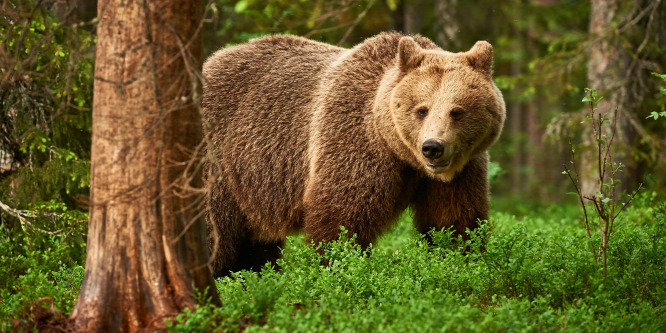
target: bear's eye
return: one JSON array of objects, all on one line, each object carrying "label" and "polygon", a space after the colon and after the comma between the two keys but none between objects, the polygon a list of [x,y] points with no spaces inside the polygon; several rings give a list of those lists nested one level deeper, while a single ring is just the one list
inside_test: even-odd
[{"label": "bear's eye", "polygon": [[462,119],[464,115],[465,111],[461,108],[457,107],[452,110],[451,110],[449,114],[452,119],[456,121]]},{"label": "bear's eye", "polygon": [[429,111],[427,107],[419,107],[416,111],[417,116],[421,119],[425,118],[428,114]]}]

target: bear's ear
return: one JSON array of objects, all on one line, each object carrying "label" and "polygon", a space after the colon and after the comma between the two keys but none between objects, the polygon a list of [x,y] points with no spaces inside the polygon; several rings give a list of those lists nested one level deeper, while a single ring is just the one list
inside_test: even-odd
[{"label": "bear's ear", "polygon": [[479,71],[488,75],[492,75],[493,57],[493,49],[491,44],[485,41],[477,41],[473,47],[469,51],[465,53],[465,55],[470,66]]},{"label": "bear's ear", "polygon": [[398,47],[398,59],[399,67],[401,71],[405,72],[418,67],[421,63],[423,59],[422,49],[416,42],[413,38],[409,37],[402,37],[399,42]]}]

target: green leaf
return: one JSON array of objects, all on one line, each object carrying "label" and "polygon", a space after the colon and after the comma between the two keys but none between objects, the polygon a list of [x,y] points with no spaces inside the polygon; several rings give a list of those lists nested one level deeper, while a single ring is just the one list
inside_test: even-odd
[{"label": "green leaf", "polygon": [[666,74],[661,74],[656,72],[652,72],[651,74],[662,79],[662,80],[666,81]]},{"label": "green leaf", "polygon": [[595,108],[599,103],[602,99],[603,101],[603,97],[599,97],[599,98],[595,100],[594,104]]},{"label": "green leaf", "polygon": [[601,97],[597,98],[597,93],[596,89],[593,89],[585,88],[586,95],[582,100],[582,102],[588,102],[593,103],[595,109],[598,104],[603,98],[604,97]]},{"label": "green leaf", "polygon": [[248,8],[249,4],[247,0],[240,0],[242,1],[238,1],[234,7],[234,11],[237,13],[241,13],[245,11]]},{"label": "green leaf", "polygon": [[659,118],[659,113],[655,111],[652,111],[650,115],[646,117],[646,119],[653,118],[655,120]]}]

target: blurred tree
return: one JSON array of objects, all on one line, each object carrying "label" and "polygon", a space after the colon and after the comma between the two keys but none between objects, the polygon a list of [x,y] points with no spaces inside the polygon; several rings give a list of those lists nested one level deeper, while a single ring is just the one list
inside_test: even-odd
[{"label": "blurred tree", "polygon": [[[561,124],[572,119],[564,116],[580,111],[580,90],[585,84],[584,58],[580,57],[587,28],[589,7],[585,2],[557,0],[547,1],[504,0],[500,2],[493,29],[497,33],[496,82],[504,92],[504,96],[508,104],[507,126],[500,143],[493,148],[491,156],[503,165],[509,165],[507,180],[496,185],[496,190],[510,196],[537,198],[545,202],[561,199],[562,188],[565,184],[565,179],[561,177],[561,165],[566,156],[559,141],[566,142],[566,135],[550,141],[545,140],[548,124],[562,117]],[[558,127],[559,133],[572,127],[568,125]]]},{"label": "blurred tree", "polygon": [[195,293],[199,292],[218,301],[215,285],[207,265],[207,254],[204,223],[198,214],[202,202],[201,177],[196,151],[202,139],[199,111],[201,51],[201,25],[203,5],[200,1],[180,0],[164,0],[146,1],[101,0],[98,5],[99,21],[95,75],[96,81],[93,105],[92,180],[89,233],[85,275],[77,303],[71,315],[74,329],[88,332],[133,331],[164,329],[164,320],[185,308],[196,305]]},{"label": "blurred tree", "polygon": [[437,0],[435,4],[435,13],[437,18],[436,23],[436,37],[434,40],[439,46],[446,50],[458,50],[461,45],[461,41],[458,36],[461,32],[460,28],[461,22],[459,10],[458,0]]},{"label": "blurred tree", "polygon": [[[619,188],[625,191],[630,191],[643,181],[645,165],[648,161],[640,156],[655,147],[640,147],[642,142],[650,139],[643,125],[647,106],[657,90],[657,80],[650,72],[661,72],[666,61],[666,2],[661,0],[644,0],[632,1],[610,0],[593,0],[591,4],[590,27],[590,39],[588,65],[588,87],[599,90],[599,95],[605,97],[598,107],[598,112],[608,114],[611,123],[617,123],[614,138],[614,161],[623,165],[623,173],[619,174],[620,183]],[[584,172],[581,186],[584,194],[592,195],[598,190],[597,177],[591,174],[596,167],[597,159],[591,156],[583,161]],[[590,141],[591,133],[586,133],[585,137],[588,146],[597,144]],[[607,140],[611,140],[611,126],[607,126]]]},{"label": "blurred tree", "polygon": [[427,0],[405,0],[400,3],[403,3],[403,32],[409,34],[421,33],[424,23],[424,6]]}]

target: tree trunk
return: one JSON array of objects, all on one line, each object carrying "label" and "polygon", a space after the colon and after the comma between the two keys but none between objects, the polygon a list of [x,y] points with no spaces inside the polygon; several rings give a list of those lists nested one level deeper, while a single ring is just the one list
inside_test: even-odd
[{"label": "tree trunk", "polygon": [[415,34],[420,33],[423,27],[424,23],[424,8],[426,5],[423,0],[408,0],[404,1],[401,1],[404,7],[402,20],[403,24],[403,32],[407,34]]},{"label": "tree trunk", "polygon": [[438,0],[435,5],[435,11],[437,19],[436,44],[446,50],[457,52],[460,49],[461,45],[458,35],[460,32],[460,24],[458,20],[460,18],[457,16],[458,10],[458,0]]},{"label": "tree trunk", "polygon": [[85,275],[77,303],[70,317],[76,330],[96,332],[109,331],[134,331],[163,328],[165,319],[176,314],[183,308],[195,305],[194,292],[207,290],[214,301],[219,301],[208,266],[204,221],[197,213],[202,202],[201,186],[201,175],[193,153],[202,140],[199,110],[200,84],[198,74],[201,63],[201,36],[199,28],[203,7],[201,1],[179,0],[100,0],[97,5],[99,18],[94,90],[90,217]]},{"label": "tree trunk", "polygon": [[[613,162],[624,164],[623,172],[618,174],[616,178],[621,180],[617,190],[626,191],[635,188],[641,177],[639,161],[635,156],[640,143],[641,121],[635,114],[645,103],[649,96],[657,91],[650,88],[650,71],[657,70],[658,65],[650,60],[648,41],[654,38],[654,30],[663,30],[664,20],[665,0],[640,0],[631,2],[616,0],[593,0],[590,21],[590,33],[594,40],[590,49],[588,65],[588,87],[597,90],[599,95],[605,98],[598,106],[598,112],[606,113],[617,125],[612,148]],[[589,127],[584,134],[587,150],[586,156],[582,161],[582,192],[587,195],[592,195],[600,189],[597,173],[597,164],[596,153],[593,148],[592,131]],[[609,139],[611,135],[611,126],[606,126],[605,132]]]}]

